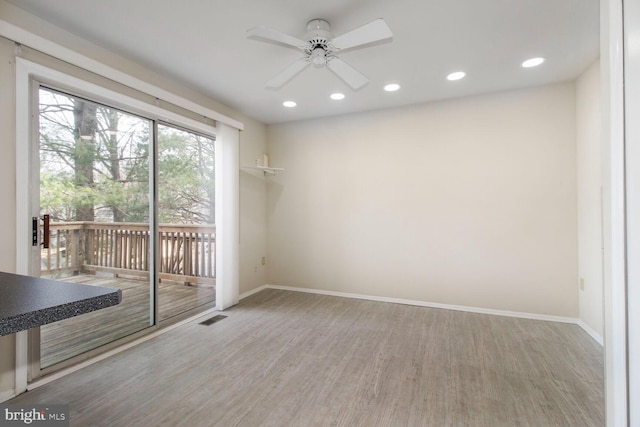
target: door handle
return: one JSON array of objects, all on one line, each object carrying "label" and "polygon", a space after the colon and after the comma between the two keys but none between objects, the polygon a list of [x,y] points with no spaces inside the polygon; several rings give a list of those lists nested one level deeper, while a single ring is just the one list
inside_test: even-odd
[{"label": "door handle", "polygon": [[[47,214],[42,217],[43,224],[42,245],[44,249],[49,248],[50,242],[50,215]],[[32,246],[37,246],[38,244],[39,217],[32,217]]]},{"label": "door handle", "polygon": [[39,221],[38,217],[32,217],[32,246],[38,246],[38,237]]},{"label": "door handle", "polygon": [[50,240],[50,215],[46,214],[44,215],[43,216],[43,248],[49,248]]}]

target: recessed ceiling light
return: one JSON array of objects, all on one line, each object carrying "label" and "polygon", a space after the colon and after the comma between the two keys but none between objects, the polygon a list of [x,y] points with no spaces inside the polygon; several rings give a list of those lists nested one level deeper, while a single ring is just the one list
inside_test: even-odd
[{"label": "recessed ceiling light", "polygon": [[545,59],[541,57],[535,57],[537,58],[532,58],[527,60],[522,63],[522,67],[527,68],[533,67],[537,66],[541,64],[545,61]]},{"label": "recessed ceiling light", "polygon": [[447,75],[447,79],[451,81],[459,80],[465,77],[466,73],[461,71],[457,71],[459,72],[454,72]]},{"label": "recessed ceiling light", "polygon": [[341,100],[345,98],[345,95],[342,93],[334,93],[330,95],[330,98],[334,100]]},{"label": "recessed ceiling light", "polygon": [[391,92],[396,91],[401,88],[399,84],[391,83],[393,84],[387,84],[384,88],[385,91]]},{"label": "recessed ceiling light", "polygon": [[297,105],[296,102],[292,101],[285,101],[284,103],[283,101],[283,106],[290,108],[295,107]]}]

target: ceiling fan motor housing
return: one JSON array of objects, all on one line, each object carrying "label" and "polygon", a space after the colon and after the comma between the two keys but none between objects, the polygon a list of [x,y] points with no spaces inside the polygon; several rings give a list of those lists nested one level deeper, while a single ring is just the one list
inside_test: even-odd
[{"label": "ceiling fan motor housing", "polygon": [[328,41],[332,39],[333,35],[330,31],[330,25],[326,20],[320,19],[313,19],[307,23],[307,32],[303,38],[308,42],[308,46],[304,49],[310,58],[312,63],[317,67],[321,67],[326,64],[327,55],[331,53],[335,50],[330,46]]},{"label": "ceiling fan motor housing", "polygon": [[322,31],[330,37],[332,37],[332,34],[330,32],[330,25],[327,20],[321,19],[313,19],[307,23],[307,27],[306,27],[308,32],[317,31]]}]

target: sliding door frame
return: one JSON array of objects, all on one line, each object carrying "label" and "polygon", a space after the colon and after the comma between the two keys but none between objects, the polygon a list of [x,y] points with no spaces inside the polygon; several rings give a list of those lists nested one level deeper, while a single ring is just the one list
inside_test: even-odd
[{"label": "sliding door frame", "polygon": [[[16,198],[16,247],[17,253],[16,270],[17,274],[30,275],[38,272],[39,246],[30,246],[30,218],[39,215],[39,192],[32,186],[39,173],[38,89],[41,85],[53,88],[137,115],[152,121],[152,137],[149,163],[150,185],[150,216],[149,221],[152,253],[150,259],[150,313],[152,321],[150,326],[142,330],[48,368],[41,370],[39,356],[39,327],[32,331],[17,333],[16,338],[16,395],[26,390],[28,382],[47,374],[96,355],[152,332],[165,325],[171,324],[211,306],[199,307],[173,319],[159,322],[158,303],[158,262],[159,250],[157,242],[158,222],[157,132],[159,123],[176,126],[216,139],[216,128],[209,124],[198,121],[62,72],[18,57],[16,61]],[[216,183],[219,172],[216,168]]]}]

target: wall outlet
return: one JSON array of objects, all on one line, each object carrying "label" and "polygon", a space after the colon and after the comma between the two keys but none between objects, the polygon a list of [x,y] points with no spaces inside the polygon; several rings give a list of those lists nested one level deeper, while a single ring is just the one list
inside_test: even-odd
[{"label": "wall outlet", "polygon": [[266,258],[264,255],[261,259],[261,263],[263,266],[266,265]]},{"label": "wall outlet", "polygon": [[585,287],[584,278],[580,278],[579,282],[579,286],[581,291],[584,291]]}]

